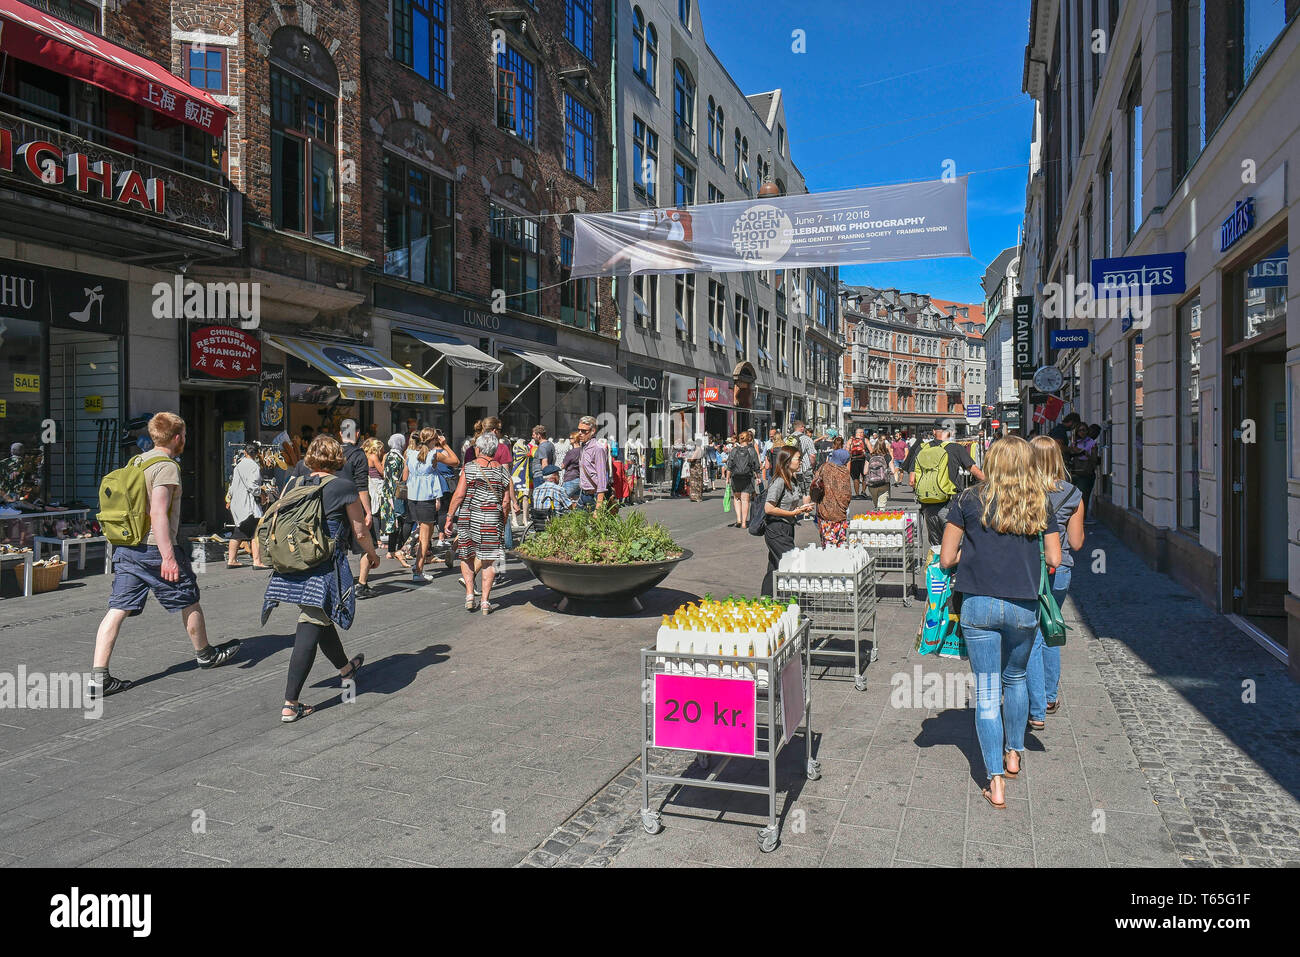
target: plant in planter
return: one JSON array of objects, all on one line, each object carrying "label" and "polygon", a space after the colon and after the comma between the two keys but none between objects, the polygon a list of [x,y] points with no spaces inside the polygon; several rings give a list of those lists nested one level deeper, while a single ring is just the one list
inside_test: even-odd
[{"label": "plant in planter", "polygon": [[577,564],[623,564],[665,561],[680,557],[683,551],[662,524],[649,522],[642,513],[634,511],[620,516],[617,504],[611,503],[590,512],[579,510],[558,516],[549,522],[544,531],[522,543],[516,551],[523,557],[540,560],[569,562]]}]

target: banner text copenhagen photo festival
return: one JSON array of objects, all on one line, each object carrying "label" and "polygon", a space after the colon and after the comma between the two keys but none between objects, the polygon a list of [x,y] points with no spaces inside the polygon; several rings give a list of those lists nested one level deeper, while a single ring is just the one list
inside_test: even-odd
[{"label": "banner text copenhagen photo festival", "polygon": [[948,181],[942,180],[670,208],[655,208],[574,216],[575,244],[571,277],[709,272],[720,273],[786,268],[803,268],[970,256],[967,226],[967,176]]}]

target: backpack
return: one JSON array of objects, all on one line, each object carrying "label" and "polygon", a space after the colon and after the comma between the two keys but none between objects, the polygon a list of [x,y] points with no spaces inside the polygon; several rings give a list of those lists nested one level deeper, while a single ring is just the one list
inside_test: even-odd
[{"label": "backpack", "polygon": [[134,457],[124,466],[105,475],[99,486],[99,509],[97,518],[104,536],[113,546],[137,546],[144,542],[150,532],[151,524],[148,484],[145,477],[145,454]]},{"label": "backpack", "polygon": [[319,483],[311,484],[301,481],[286,488],[282,496],[267,509],[257,527],[256,533],[264,559],[280,574],[293,574],[307,571],[330,560],[334,554],[336,543],[329,534],[324,512],[322,489],[334,476],[323,476]]},{"label": "backpack", "polygon": [[926,445],[918,454],[915,462],[916,470],[919,474],[915,486],[917,500],[924,504],[939,504],[947,501],[956,493],[956,488],[951,479],[948,467],[949,454],[946,445]]},{"label": "backpack", "polygon": [[853,458],[864,458],[866,454],[866,445],[864,440],[855,437],[850,440],[849,446],[850,456]]},{"label": "backpack", "polygon": [[755,464],[754,457],[755,453],[747,447],[742,447],[733,450],[730,458],[732,475],[743,476],[751,475]]},{"label": "backpack", "polygon": [[889,481],[890,475],[885,456],[878,454],[872,454],[869,460],[867,474],[868,484],[883,484]]}]

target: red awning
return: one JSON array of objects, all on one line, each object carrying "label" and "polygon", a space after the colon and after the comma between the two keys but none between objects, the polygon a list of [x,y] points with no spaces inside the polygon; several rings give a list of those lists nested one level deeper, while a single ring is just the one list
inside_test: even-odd
[{"label": "red awning", "polygon": [[94,85],[215,136],[221,136],[231,111],[205,92],[197,89],[149,59],[16,0],[0,0],[0,50],[17,58]]}]

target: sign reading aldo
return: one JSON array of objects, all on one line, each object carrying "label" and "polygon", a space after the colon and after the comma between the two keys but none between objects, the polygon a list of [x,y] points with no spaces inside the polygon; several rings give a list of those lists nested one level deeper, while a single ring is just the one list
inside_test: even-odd
[{"label": "sign reading aldo", "polygon": [[1013,299],[1013,351],[1014,375],[1017,380],[1032,378],[1035,370],[1032,345],[1032,318],[1033,296],[1020,296]]}]

